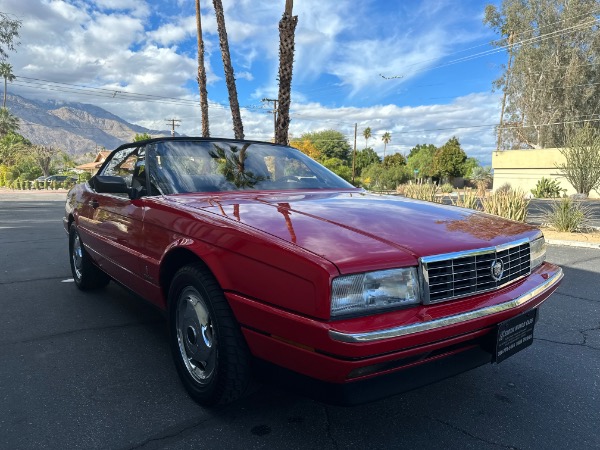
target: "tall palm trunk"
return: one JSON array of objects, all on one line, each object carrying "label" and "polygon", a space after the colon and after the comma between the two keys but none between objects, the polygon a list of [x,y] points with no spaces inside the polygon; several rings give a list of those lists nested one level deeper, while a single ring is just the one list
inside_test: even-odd
[{"label": "tall palm trunk", "polygon": [[229,100],[232,116],[234,134],[236,139],[244,139],[244,134],[243,127],[238,100],[233,68],[232,66],[225,23],[222,0],[213,0],[216,17],[223,62],[226,81],[229,96]]},{"label": "tall palm trunk", "polygon": [[292,16],[293,0],[286,0],[286,7],[282,18],[279,23],[280,40],[279,57],[279,92],[278,94],[279,106],[277,114],[277,123],[275,137],[275,143],[287,145],[290,119],[289,118],[289,113],[291,101],[291,86],[292,80],[295,39],[295,31],[297,24],[298,16]]},{"label": "tall palm trunk", "polygon": [[3,104],[3,108],[6,108],[7,92],[7,79],[8,78],[4,77],[4,89]]},{"label": "tall palm trunk", "polygon": [[201,20],[200,0],[196,0],[196,17],[197,31],[198,53],[198,79],[200,99],[202,122],[202,137],[210,137],[209,125],[208,106],[207,81],[206,72],[204,61],[204,45],[202,33]]}]

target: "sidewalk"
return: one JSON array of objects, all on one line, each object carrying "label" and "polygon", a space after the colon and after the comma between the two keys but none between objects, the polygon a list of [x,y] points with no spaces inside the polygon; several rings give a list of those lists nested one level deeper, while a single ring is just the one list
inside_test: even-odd
[{"label": "sidewalk", "polygon": [[0,201],[53,201],[58,200],[65,201],[66,199],[67,190],[63,189],[53,190],[15,190],[3,188],[0,188]]}]

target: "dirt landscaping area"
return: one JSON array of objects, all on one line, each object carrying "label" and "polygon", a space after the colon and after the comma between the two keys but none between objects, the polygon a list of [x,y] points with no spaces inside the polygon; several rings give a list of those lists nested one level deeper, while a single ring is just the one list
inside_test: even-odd
[{"label": "dirt landscaping area", "polygon": [[583,233],[576,233],[560,232],[547,228],[542,228],[546,240],[551,240],[574,241],[583,243],[600,244],[600,231],[596,231]]}]

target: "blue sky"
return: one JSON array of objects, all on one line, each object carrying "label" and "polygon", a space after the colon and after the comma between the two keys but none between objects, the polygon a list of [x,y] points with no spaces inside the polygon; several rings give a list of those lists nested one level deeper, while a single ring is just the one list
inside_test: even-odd
[{"label": "blue sky", "polygon": [[[417,143],[441,144],[456,134],[468,154],[489,165],[495,143],[493,125],[498,122],[500,95],[491,91],[493,81],[500,73],[507,56],[502,51],[484,55],[495,35],[481,23],[486,1],[425,0],[421,1],[345,0],[330,1],[296,0],[293,12],[299,16],[296,38],[291,135],[331,128],[339,130],[352,140],[355,122],[359,130],[358,148],[365,147],[361,131],[370,126],[374,136],[368,144],[381,154],[384,148],[380,137],[387,131],[393,136],[387,151],[406,153]],[[165,118],[181,118],[180,132],[192,135],[200,134],[200,113],[196,80],[196,31],[194,2],[190,0],[69,0],[3,0],[0,9],[22,19],[21,44],[9,60],[19,78],[9,89],[24,96],[94,103],[128,120],[154,129],[165,129]],[[224,0],[225,16],[247,139],[271,139],[272,117],[261,99],[277,97],[278,25],[286,1]],[[232,136],[227,97],[212,1],[201,0],[203,29],[206,44],[211,133],[216,136]]]}]

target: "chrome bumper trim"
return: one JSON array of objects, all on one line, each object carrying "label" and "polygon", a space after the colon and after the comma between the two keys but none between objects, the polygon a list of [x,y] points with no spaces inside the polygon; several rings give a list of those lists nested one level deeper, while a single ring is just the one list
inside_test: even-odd
[{"label": "chrome bumper trim", "polygon": [[423,322],[365,333],[344,333],[333,330],[329,330],[330,337],[334,340],[349,343],[371,342],[386,339],[409,335],[457,324],[491,315],[519,307],[550,289],[560,281],[563,277],[563,271],[558,267],[558,271],[550,278],[540,285],[528,292],[514,299],[507,302],[464,313],[433,320],[427,322]]}]

